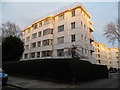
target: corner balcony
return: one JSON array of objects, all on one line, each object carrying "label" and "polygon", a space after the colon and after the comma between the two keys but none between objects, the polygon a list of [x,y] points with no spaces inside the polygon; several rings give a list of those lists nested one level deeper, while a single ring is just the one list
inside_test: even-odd
[{"label": "corner balcony", "polygon": [[94,30],[93,26],[90,26],[89,29],[90,32],[93,32]]}]

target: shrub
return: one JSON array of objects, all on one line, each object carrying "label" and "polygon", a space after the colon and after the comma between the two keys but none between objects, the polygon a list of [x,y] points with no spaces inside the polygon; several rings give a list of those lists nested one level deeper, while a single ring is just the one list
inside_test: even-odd
[{"label": "shrub", "polygon": [[3,64],[3,69],[8,73],[17,74],[21,74],[33,76],[37,76],[41,78],[51,78],[61,80],[69,81],[73,80],[73,78],[77,80],[77,81],[81,81],[95,79],[104,78],[108,77],[108,73],[107,66],[91,64],[90,62],[86,61],[79,60],[67,59],[40,59],[42,60],[37,60],[21,61],[17,61],[7,62]]}]

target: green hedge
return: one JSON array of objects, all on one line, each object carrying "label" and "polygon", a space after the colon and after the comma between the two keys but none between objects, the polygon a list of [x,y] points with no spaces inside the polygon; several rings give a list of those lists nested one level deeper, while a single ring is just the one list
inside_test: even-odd
[{"label": "green hedge", "polygon": [[106,78],[108,77],[108,73],[107,66],[91,64],[90,62],[86,61],[79,60],[67,59],[41,59],[39,60],[35,60],[23,61],[19,61],[7,62],[3,64],[3,68],[9,75],[9,73],[16,74],[20,74],[33,76],[37,76],[41,78],[51,78],[61,80],[65,80],[69,81],[73,80],[73,78],[77,80],[78,81],[90,80],[93,79]]}]

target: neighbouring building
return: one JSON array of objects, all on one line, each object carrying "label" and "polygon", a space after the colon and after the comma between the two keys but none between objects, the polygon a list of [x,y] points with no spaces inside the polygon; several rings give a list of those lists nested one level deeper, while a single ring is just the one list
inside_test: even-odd
[{"label": "neighbouring building", "polygon": [[119,68],[120,70],[119,63],[120,65],[119,60],[119,56],[118,52],[119,54],[118,50],[119,52],[118,48],[108,48],[110,53],[109,52],[111,61],[110,64],[111,62],[111,67],[115,68]]},{"label": "neighbouring building", "polygon": [[95,49],[92,45],[92,42],[94,42],[94,38],[92,34],[92,33],[94,30],[92,24],[92,23],[90,20],[90,15],[80,3],[79,5],[73,6],[65,10],[58,12],[53,15],[42,18],[38,21],[33,23],[29,27],[25,28],[26,29],[22,31],[23,35],[23,39],[25,47],[25,52],[24,50],[23,56],[21,60],[30,60],[34,59],[53,58],[64,58],[68,57],[64,54],[66,46],[67,47],[69,47],[73,45],[79,45],[81,46],[81,50],[83,53],[85,55],[90,58],[88,60],[93,63],[96,63],[93,52],[95,51]]},{"label": "neighbouring building", "polygon": [[119,68],[118,64],[119,66],[118,52],[118,48],[107,48],[104,44],[100,44],[96,42],[94,42],[92,43],[95,48],[95,52],[94,53],[96,60],[96,64],[105,65],[109,66],[108,67],[108,68],[112,67],[115,68]]}]

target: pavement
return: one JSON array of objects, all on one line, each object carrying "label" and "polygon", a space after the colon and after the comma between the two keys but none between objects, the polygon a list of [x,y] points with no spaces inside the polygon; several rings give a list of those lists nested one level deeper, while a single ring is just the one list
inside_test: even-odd
[{"label": "pavement", "polygon": [[8,83],[8,84],[23,88],[23,89],[26,88],[118,88],[118,77],[120,74],[116,73],[112,73],[110,76],[110,78],[103,79],[91,81],[84,82],[78,83],[75,85],[69,83],[68,85],[68,83],[56,82],[49,81],[45,80],[41,80],[36,78],[29,78],[25,77],[13,76],[9,76]]},{"label": "pavement", "polygon": [[54,80],[54,82],[46,80],[41,80],[37,78],[32,78],[28,77],[30,78],[22,77],[9,76],[8,83],[9,84],[14,85],[19,87],[28,88],[67,88],[71,87],[71,84],[67,84],[60,82],[55,82]]}]

